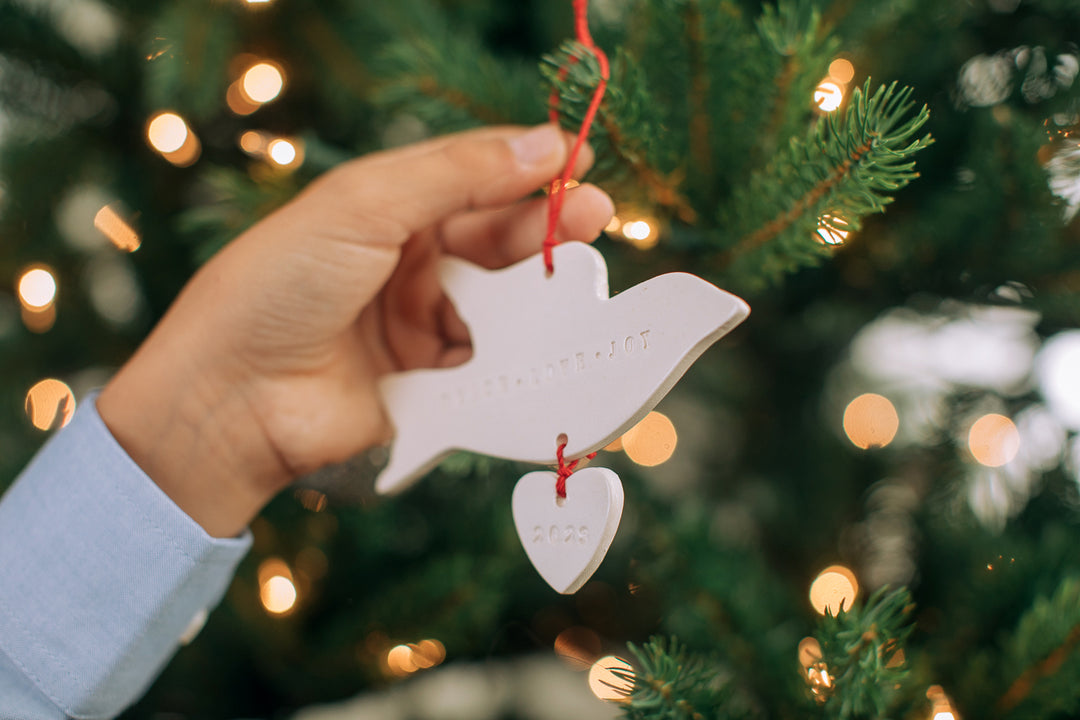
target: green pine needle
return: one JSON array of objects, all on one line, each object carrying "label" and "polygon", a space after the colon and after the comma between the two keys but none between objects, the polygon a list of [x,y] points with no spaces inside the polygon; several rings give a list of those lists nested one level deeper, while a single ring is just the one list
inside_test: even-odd
[{"label": "green pine needle", "polygon": [[996,709],[1001,716],[1011,718],[1040,718],[1063,715],[1075,715],[1080,708],[1080,653],[1076,652],[1080,644],[1080,578],[1072,577],[1063,581],[1051,597],[1039,597],[1021,619],[1012,635],[1005,644],[1004,656],[1006,691],[998,701]]},{"label": "green pine needle", "polygon": [[714,667],[703,658],[690,655],[677,639],[654,637],[640,648],[630,643],[629,647],[639,665],[634,671],[613,671],[619,679],[633,686],[624,708],[625,716],[634,720],[702,720],[706,718],[734,717],[726,713],[730,710],[726,685]]},{"label": "green pine needle", "polygon": [[903,664],[895,661],[897,652],[903,648],[912,630],[911,615],[914,607],[909,592],[903,588],[890,592],[884,587],[875,592],[863,603],[841,611],[834,616],[829,613],[819,621],[815,636],[821,646],[823,671],[828,673],[831,689],[820,687],[818,698],[822,703],[826,717],[838,720],[854,720],[864,718],[882,718],[897,695],[899,684],[907,672]]},{"label": "green pine needle", "polygon": [[735,240],[729,250],[733,274],[772,280],[803,265],[816,263],[829,252],[817,231],[819,226],[832,222],[831,230],[859,231],[864,215],[883,211],[895,192],[917,177],[911,156],[932,144],[931,136],[914,137],[930,117],[927,106],[913,113],[910,88],[899,88],[895,83],[872,90],[869,78],[861,89],[856,87],[846,108],[827,115],[822,122],[815,124],[804,139],[793,139],[767,167],[753,174],[748,183],[737,189],[732,202],[721,210],[719,226]]}]

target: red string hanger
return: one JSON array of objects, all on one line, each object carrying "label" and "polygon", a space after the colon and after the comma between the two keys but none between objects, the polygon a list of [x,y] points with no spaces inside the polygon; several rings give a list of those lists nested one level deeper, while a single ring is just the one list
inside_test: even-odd
[{"label": "red string hanger", "polygon": [[[588,0],[573,0],[576,39],[594,54],[599,64],[601,77],[594,92],[562,174],[551,182],[548,195],[548,223],[543,245],[544,265],[549,276],[554,272],[552,249],[559,241],[554,237],[562,209],[567,185],[596,115],[606,89],[609,74],[609,63],[606,54],[595,44],[589,31],[587,18]],[[558,498],[566,498],[566,481],[579,463],[580,458],[567,463],[563,454],[568,441],[563,440],[557,444],[556,456],[558,461],[556,491]],[[558,125],[559,119],[558,108],[560,97],[557,87],[552,90],[549,100],[549,119]],[[569,67],[563,67],[560,73],[560,80],[567,76]],[[596,456],[596,452],[587,455],[588,460]]]},{"label": "red string hanger", "polygon": [[[547,229],[543,245],[544,262],[546,270],[549,275],[554,272],[552,249],[559,241],[554,237],[565,197],[566,188],[582,148],[588,136],[604,94],[609,77],[609,64],[607,56],[594,42],[589,31],[587,18],[588,0],[573,0],[576,40],[593,53],[599,63],[601,75],[562,174],[551,182],[548,195],[548,218]],[[549,119],[555,123],[559,123],[559,90],[555,87],[549,99]],[[563,67],[560,73],[560,79],[566,78],[569,68]]]}]

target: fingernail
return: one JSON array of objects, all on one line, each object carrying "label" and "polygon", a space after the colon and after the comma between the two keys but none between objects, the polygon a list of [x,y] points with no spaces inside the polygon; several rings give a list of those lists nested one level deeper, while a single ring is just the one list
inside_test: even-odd
[{"label": "fingernail", "polygon": [[533,129],[526,133],[515,138],[508,143],[519,162],[525,166],[535,165],[560,150],[564,142],[560,132],[553,124],[546,124]]}]

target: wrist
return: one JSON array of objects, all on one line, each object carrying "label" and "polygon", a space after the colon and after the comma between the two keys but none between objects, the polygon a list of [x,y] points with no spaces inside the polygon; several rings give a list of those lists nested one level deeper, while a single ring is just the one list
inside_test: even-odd
[{"label": "wrist", "polygon": [[123,449],[175,504],[214,537],[231,537],[240,533],[272,497],[293,479],[250,412],[245,396],[226,380],[201,368],[181,364],[191,355],[157,347],[152,337],[106,386],[96,401],[100,417]]}]

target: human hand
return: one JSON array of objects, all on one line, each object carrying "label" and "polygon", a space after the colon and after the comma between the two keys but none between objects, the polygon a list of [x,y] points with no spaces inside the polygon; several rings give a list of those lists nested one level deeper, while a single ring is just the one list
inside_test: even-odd
[{"label": "human hand", "polygon": [[[380,375],[399,370],[457,365],[470,357],[468,332],[437,283],[436,262],[448,253],[490,268],[505,266],[540,251],[546,220],[546,199],[522,200],[557,174],[566,161],[570,139],[553,125],[532,128],[491,128],[444,137],[348,162],[313,182],[302,194],[237,238],[198,272],[145,343],[100,394],[96,407],[119,443],[162,489],[213,536],[238,534],[269,499],[294,478],[388,440],[392,431],[381,407],[376,384]],[[587,183],[568,191],[557,234],[559,241],[595,239],[614,211],[608,196]],[[574,172],[580,176],[592,161],[587,151]]]}]

